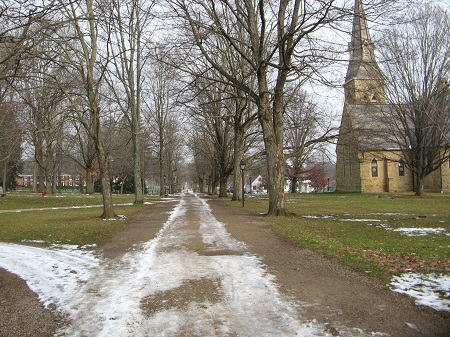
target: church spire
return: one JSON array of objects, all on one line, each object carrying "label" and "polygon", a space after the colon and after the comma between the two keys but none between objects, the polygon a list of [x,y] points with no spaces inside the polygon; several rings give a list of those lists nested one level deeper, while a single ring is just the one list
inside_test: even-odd
[{"label": "church spire", "polygon": [[[366,16],[363,5],[362,0],[355,0],[353,24],[351,41],[349,44],[350,59],[344,86],[348,92],[349,88],[349,83],[351,81],[366,82],[366,88],[370,81],[371,91],[378,91],[378,92],[367,93],[372,97],[364,102],[365,103],[370,102],[378,101],[384,100],[384,90],[383,75],[378,66],[375,56],[375,47],[371,39]],[[380,87],[378,90],[373,86],[377,82]],[[352,83],[353,90],[358,89]],[[363,103],[357,100],[352,103]],[[354,92],[351,96],[355,98]],[[359,90],[363,89],[360,86]]]},{"label": "church spire", "polygon": [[369,62],[369,57],[373,55],[368,53],[364,54],[363,52],[363,48],[367,49],[371,48],[373,52],[373,44],[370,37],[367,21],[362,2],[361,0],[356,0],[354,8],[354,15],[352,35],[352,39],[350,45],[350,51],[354,53],[352,54],[353,58],[365,59]]}]

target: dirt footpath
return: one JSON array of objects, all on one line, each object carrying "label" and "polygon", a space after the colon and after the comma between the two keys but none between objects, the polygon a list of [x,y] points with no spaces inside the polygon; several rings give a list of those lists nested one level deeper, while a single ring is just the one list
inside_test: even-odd
[{"label": "dirt footpath", "polygon": [[[411,298],[391,292],[385,285],[364,275],[359,274],[310,250],[297,248],[273,234],[270,227],[262,216],[255,216],[239,208],[233,208],[218,200],[210,200],[209,204],[215,217],[224,224],[232,237],[245,243],[252,254],[260,257],[262,262],[267,266],[267,271],[275,276],[281,291],[298,304],[303,317],[310,320],[315,319],[320,323],[324,323],[328,333],[339,336],[339,326],[357,327],[367,331],[379,331],[394,336],[407,337],[450,336],[450,313],[439,312],[429,308],[416,306]],[[53,336],[64,320],[41,306],[37,298],[19,278],[0,269],[0,336]],[[150,210],[134,215],[124,222],[123,227],[110,242],[100,248],[106,258],[117,258],[132,249],[134,245],[152,240],[167,219],[177,201],[156,204]],[[215,294],[204,294],[207,299]],[[209,288],[205,286],[204,291],[208,292]],[[188,293],[180,296],[190,296]]]},{"label": "dirt footpath", "polygon": [[297,248],[285,240],[275,235],[262,216],[256,216],[238,208],[231,210],[219,200],[211,200],[209,204],[213,210],[213,215],[220,221],[226,224],[227,231],[235,238],[246,243],[250,251],[260,257],[267,266],[269,273],[275,275],[281,291],[295,300],[300,306],[305,318],[318,320],[323,323],[328,323],[331,331],[338,325],[361,328],[367,331],[378,331],[401,337],[450,336],[450,313],[441,312],[422,306],[416,306],[411,298],[393,292],[379,282],[328,259],[308,249]]}]

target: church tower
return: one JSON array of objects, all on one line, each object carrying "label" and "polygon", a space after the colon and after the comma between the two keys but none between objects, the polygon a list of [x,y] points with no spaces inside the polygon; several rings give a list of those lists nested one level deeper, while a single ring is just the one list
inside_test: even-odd
[{"label": "church tower", "polygon": [[[414,188],[414,176],[411,170],[405,166],[407,151],[396,142],[396,136],[386,122],[386,117],[395,118],[396,114],[393,105],[386,103],[384,76],[377,63],[375,56],[375,47],[370,36],[366,17],[363,6],[362,0],[355,0],[354,14],[351,41],[349,45],[350,57],[344,87],[345,99],[336,149],[336,190],[344,192],[377,193],[392,192],[411,192]],[[450,171],[447,166],[444,170],[436,170],[437,173],[425,182],[429,190],[437,191],[442,190],[444,185],[449,186],[448,180]]]},{"label": "church tower", "polygon": [[368,141],[374,140],[373,134],[366,131],[371,128],[371,120],[386,107],[385,96],[384,77],[376,61],[375,54],[375,47],[370,36],[367,20],[361,0],[355,0],[354,13],[351,41],[349,45],[350,57],[344,86],[345,98],[343,113],[341,119],[340,132],[336,149],[336,183],[338,191],[361,192],[366,189],[365,185],[367,181],[364,177],[366,173],[366,163],[361,151],[372,147]]},{"label": "church tower", "polygon": [[355,0],[353,25],[351,41],[349,45],[350,59],[344,86],[345,92],[345,100],[346,104],[384,104],[385,100],[384,77],[375,59],[375,47],[370,36],[367,21],[362,2],[362,0]]}]

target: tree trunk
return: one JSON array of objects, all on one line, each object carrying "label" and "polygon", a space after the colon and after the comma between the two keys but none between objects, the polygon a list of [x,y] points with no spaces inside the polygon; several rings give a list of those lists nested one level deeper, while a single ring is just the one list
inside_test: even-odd
[{"label": "tree trunk", "polygon": [[291,193],[296,193],[297,178],[296,177],[292,177],[291,184]]},{"label": "tree trunk", "polygon": [[97,140],[96,145],[97,150],[98,154],[99,168],[101,180],[102,189],[103,205],[103,212],[101,217],[105,219],[111,219],[116,217],[113,207],[112,195],[110,182],[109,165],[102,138],[101,139],[101,134],[98,134],[99,139]]},{"label": "tree trunk", "polygon": [[35,162],[33,166],[33,177],[32,188],[32,192],[37,193],[38,191],[38,181],[39,171],[39,167],[37,163]]},{"label": "tree trunk", "polygon": [[424,195],[424,179],[422,175],[418,172],[416,175],[416,191],[415,195],[417,196],[421,196]]},{"label": "tree trunk", "polygon": [[95,192],[94,189],[94,179],[92,175],[92,170],[89,168],[87,168],[86,171],[86,193],[88,194],[92,194]]},{"label": "tree trunk", "polygon": [[235,201],[241,200],[242,196],[242,172],[240,168],[240,162],[243,157],[243,151],[244,133],[245,131],[243,127],[240,127],[235,121],[234,132],[235,130],[234,141],[234,169],[233,186],[234,190],[233,193],[232,200]]},{"label": "tree trunk", "polygon": [[51,147],[52,146],[48,146],[46,150],[45,172],[45,176],[46,184],[45,183],[46,189],[46,193],[49,194],[54,194],[55,190],[53,184],[53,153]]},{"label": "tree trunk", "polygon": [[222,198],[226,198],[227,196],[227,183],[228,177],[222,177],[221,175],[220,180],[220,192],[219,197]]},{"label": "tree trunk", "polygon": [[139,204],[143,204],[142,176],[141,165],[141,141],[140,130],[139,115],[136,110],[132,122],[133,131],[132,132],[133,149],[134,153],[133,152],[134,166],[134,189],[135,199],[134,203]]},{"label": "tree trunk", "polygon": [[164,167],[165,169],[164,160],[164,147],[163,132],[161,126],[159,129],[159,159],[160,181],[160,196],[164,196],[165,192],[165,188],[164,173]]},{"label": "tree trunk", "polygon": [[35,188],[35,192],[40,192],[45,189],[45,174],[44,170],[42,166],[43,161],[42,136],[38,135],[37,139],[37,143],[35,151],[35,167],[37,172],[37,176],[35,180],[36,181],[37,179],[37,182]]},{"label": "tree trunk", "polygon": [[2,184],[3,192],[5,193],[7,189],[6,178],[7,180],[7,169],[8,167],[7,162],[5,159],[3,170],[3,176],[2,181],[3,179]]},{"label": "tree trunk", "polygon": [[285,163],[283,149],[283,135],[282,106],[280,100],[275,100],[273,104],[273,110],[270,109],[270,97],[265,75],[260,73],[258,76],[258,83],[260,95],[260,100],[258,110],[258,118],[263,129],[264,141],[266,153],[269,185],[268,187],[269,193],[269,206],[268,215],[286,215],[284,195],[284,171]]},{"label": "tree trunk", "polygon": [[268,172],[269,180],[269,206],[268,215],[285,215],[286,213],[284,198],[284,155],[282,150],[282,146],[277,145],[275,142],[271,142],[270,139],[272,137],[267,137],[266,141],[267,163]]}]

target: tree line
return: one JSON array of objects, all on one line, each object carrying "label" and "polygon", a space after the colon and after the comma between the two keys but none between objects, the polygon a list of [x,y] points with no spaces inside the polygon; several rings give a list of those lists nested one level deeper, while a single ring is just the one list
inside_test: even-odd
[{"label": "tree line", "polygon": [[[284,198],[285,177],[295,181],[303,173],[303,168],[318,152],[323,158],[338,135],[337,125],[332,113],[316,102],[306,88],[311,83],[333,86],[343,83],[330,76],[337,63],[345,64],[346,49],[336,42],[336,36],[348,32],[352,18],[353,1],[297,0],[263,1],[241,0],[169,0],[161,2],[150,0],[56,0],[44,1],[2,0],[0,7],[0,135],[1,141],[0,162],[3,167],[3,184],[18,171],[24,155],[33,160],[37,186],[45,186],[48,193],[55,192],[58,175],[69,167],[83,177],[81,185],[88,194],[94,192],[94,177],[98,177],[103,199],[103,218],[115,217],[112,201],[111,181],[132,181],[136,203],[143,203],[146,178],[151,177],[159,186],[159,194],[177,190],[182,181],[198,182],[201,190],[212,192],[219,188],[220,196],[225,196],[229,177],[234,176],[233,200],[241,199],[242,181],[241,160],[251,167],[259,167],[268,174],[269,214],[282,215],[286,213]],[[375,0],[365,3],[367,11],[389,19],[396,6],[403,8],[404,2]],[[448,65],[441,75],[448,75]]]}]

